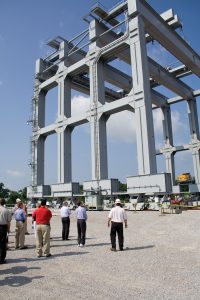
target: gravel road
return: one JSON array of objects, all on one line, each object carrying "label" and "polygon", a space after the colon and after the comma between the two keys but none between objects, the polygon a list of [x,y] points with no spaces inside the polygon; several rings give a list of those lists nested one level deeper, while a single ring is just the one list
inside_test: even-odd
[{"label": "gravel road", "polygon": [[82,248],[77,247],[76,234],[76,221],[73,213],[71,218],[70,241],[61,241],[61,222],[58,214],[53,216],[51,224],[51,248],[52,258],[37,258],[35,250],[35,239],[31,227],[31,218],[28,218],[28,229],[31,234],[26,237],[27,250],[14,250],[14,222],[13,220],[9,241],[10,249],[7,253],[7,264],[0,265],[0,300],[19,299],[25,300],[42,299],[68,299],[72,300],[79,299],[154,299],[182,299],[195,300],[200,299],[200,286],[199,282],[200,276],[200,211],[186,211],[181,214],[159,216],[159,212],[128,212],[128,228],[124,230],[125,238],[125,251],[110,252],[110,245],[109,230],[107,226],[107,218],[108,212],[88,212],[87,233],[86,247]]}]

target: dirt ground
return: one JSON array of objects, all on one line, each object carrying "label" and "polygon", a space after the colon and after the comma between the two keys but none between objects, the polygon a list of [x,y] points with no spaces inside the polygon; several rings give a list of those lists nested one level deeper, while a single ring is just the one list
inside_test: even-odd
[{"label": "dirt ground", "polygon": [[59,211],[55,211],[51,224],[51,248],[52,258],[37,258],[35,250],[35,240],[31,225],[31,218],[28,219],[28,230],[31,234],[26,237],[27,250],[14,250],[14,219],[12,223],[11,232],[9,238],[9,250],[7,254],[7,264],[0,265],[0,300],[19,299],[27,300],[38,299],[136,299],[200,299],[200,286],[199,282],[200,274],[200,211],[186,211],[181,214],[159,216],[159,212],[140,211],[135,213],[132,211],[128,211],[128,228],[124,229],[125,245],[125,251],[111,252],[109,230],[107,226],[107,218],[108,212],[88,212],[86,248],[77,247],[76,221],[73,213],[71,218],[70,241],[61,241],[61,224]]}]

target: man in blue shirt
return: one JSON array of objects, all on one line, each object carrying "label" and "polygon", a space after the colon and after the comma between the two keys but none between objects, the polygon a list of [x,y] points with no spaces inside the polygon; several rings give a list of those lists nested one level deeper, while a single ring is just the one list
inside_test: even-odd
[{"label": "man in blue shirt", "polygon": [[77,224],[78,238],[78,246],[80,247],[84,247],[85,245],[86,226],[87,215],[85,207],[84,207],[82,202],[78,202],[78,207],[75,212],[77,220]]},{"label": "man in blue shirt", "polygon": [[15,249],[25,249],[28,247],[24,245],[25,239],[25,226],[26,214],[24,210],[23,209],[23,203],[18,201],[17,208],[15,211],[14,215],[16,222],[16,226],[15,243]]}]

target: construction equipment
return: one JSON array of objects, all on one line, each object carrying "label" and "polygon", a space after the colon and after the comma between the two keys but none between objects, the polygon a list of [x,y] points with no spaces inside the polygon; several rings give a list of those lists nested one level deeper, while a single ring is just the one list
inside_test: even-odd
[{"label": "construction equipment", "polygon": [[179,183],[186,182],[191,182],[192,180],[191,174],[189,173],[183,173],[177,176],[177,180]]}]

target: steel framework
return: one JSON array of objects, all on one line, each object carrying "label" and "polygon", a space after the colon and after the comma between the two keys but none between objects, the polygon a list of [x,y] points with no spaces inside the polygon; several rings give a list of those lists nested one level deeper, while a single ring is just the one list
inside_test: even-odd
[{"label": "steel framework", "polygon": [[[71,40],[66,40],[60,36],[48,42],[48,45],[54,49],[53,53],[47,57],[36,61],[36,71],[33,104],[33,131],[31,144],[32,158],[31,164],[32,170],[32,184],[28,189],[28,197],[41,197],[45,196],[58,197],[72,196],[79,193],[79,183],[72,183],[71,149],[71,139],[73,128],[89,121],[91,129],[91,152],[92,174],[91,182],[84,182],[84,192],[100,191],[105,195],[111,195],[118,192],[118,179],[108,179],[107,146],[106,124],[110,115],[126,110],[130,111],[135,114],[138,164],[138,176],[127,177],[127,193],[178,192],[179,187],[175,185],[175,176],[174,155],[179,151],[188,150],[192,151],[195,183],[190,185],[190,190],[197,193],[200,189],[200,167],[199,158],[200,144],[196,97],[200,95],[200,90],[194,90],[182,81],[182,77],[192,74],[200,76],[200,57],[182,38],[175,30],[181,26],[179,19],[171,9],[160,15],[144,0],[129,0],[121,2],[109,11],[98,5],[92,8],[88,15],[84,18],[89,24],[89,28]],[[191,142],[186,145],[175,146],[173,142],[170,105],[180,101],[187,101]],[[57,183],[50,186],[44,185],[44,151],[46,138],[52,134],[57,134],[58,142],[58,174]],[[165,68],[147,55],[147,44],[153,40],[157,41],[181,62],[177,69]],[[71,116],[71,88],[91,96],[90,110],[78,117]],[[52,124],[45,127],[45,98],[49,90],[58,86],[58,119]],[[152,109],[158,109],[162,110],[164,147],[156,152],[155,146]],[[116,59],[120,59],[130,65],[132,72],[131,76],[110,64]],[[157,174],[156,155],[164,155],[166,163],[166,172],[162,174]],[[157,85],[162,85],[174,92],[178,96],[170,99],[155,90]],[[105,83],[109,83],[118,89],[108,88]]]}]

